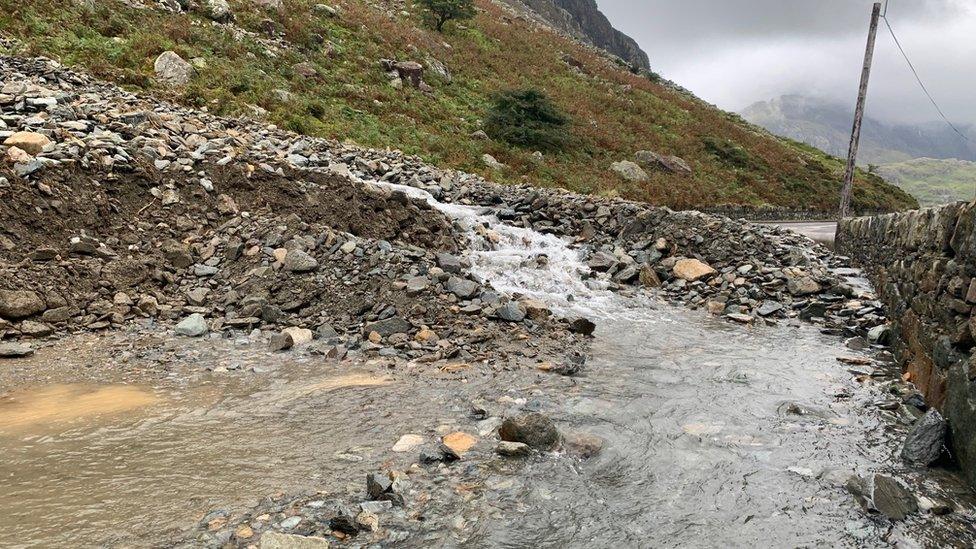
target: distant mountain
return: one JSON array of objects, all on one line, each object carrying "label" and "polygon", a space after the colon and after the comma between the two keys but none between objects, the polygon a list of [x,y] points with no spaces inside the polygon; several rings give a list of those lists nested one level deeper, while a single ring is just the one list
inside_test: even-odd
[{"label": "distant mountain", "polygon": [[883,165],[875,172],[890,183],[897,185],[917,198],[921,206],[927,206],[962,200],[971,202],[976,196],[976,162],[948,159],[919,158],[903,162]]},{"label": "distant mountain", "polygon": [[[836,156],[847,157],[853,114],[852,107],[815,98],[796,95],[787,95],[773,100],[755,103],[741,112],[743,118],[776,134],[809,144]],[[930,123],[918,125],[888,124],[870,117],[865,117],[858,160],[860,165],[894,163],[918,158],[976,160],[976,142],[967,142],[942,123]],[[975,134],[970,126],[962,129]]]}]

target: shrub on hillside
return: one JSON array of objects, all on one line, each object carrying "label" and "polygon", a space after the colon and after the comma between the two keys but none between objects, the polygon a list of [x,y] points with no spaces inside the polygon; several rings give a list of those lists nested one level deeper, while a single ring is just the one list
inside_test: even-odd
[{"label": "shrub on hillside", "polygon": [[567,143],[569,138],[566,127],[569,123],[569,117],[565,114],[542,92],[531,89],[502,92],[496,96],[484,124],[485,132],[494,139],[520,147],[547,150],[562,149]]},{"label": "shrub on hillside", "polygon": [[442,32],[444,24],[451,20],[459,20],[470,19],[474,17],[476,13],[474,4],[474,0],[421,0],[420,3],[428,12],[429,17],[438,32]]}]

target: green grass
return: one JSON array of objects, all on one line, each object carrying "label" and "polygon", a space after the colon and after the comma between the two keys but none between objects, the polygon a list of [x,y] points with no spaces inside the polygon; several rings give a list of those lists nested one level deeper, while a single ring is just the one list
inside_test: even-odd
[{"label": "green grass", "polygon": [[[524,183],[634,199],[680,208],[743,204],[834,210],[844,166],[819,151],[774,137],[691,96],[624,70],[575,42],[540,31],[511,18],[491,2],[479,1],[480,15],[462,25],[449,24],[443,36],[424,26],[420,12],[408,4],[410,15],[393,18],[359,0],[339,0],[340,17],[330,17],[313,9],[318,0],[286,0],[282,12],[263,10],[249,1],[231,1],[239,26],[256,34],[239,40],[223,27],[215,26],[198,13],[180,14],[130,8],[117,0],[101,0],[92,8],[74,0],[0,0],[0,33],[24,41],[30,53],[48,55],[134,90],[148,92],[222,115],[253,115],[256,106],[267,111],[268,121],[294,131],[382,148],[396,148],[438,165],[479,173],[500,183]],[[570,118],[570,147],[546,153],[541,163],[532,158],[533,151],[494,141],[480,141],[469,136],[481,127],[495,93],[516,88],[536,88],[546,93]],[[381,58],[424,61],[431,56],[450,67],[454,78],[450,84],[428,75],[434,94],[391,88],[378,63]],[[628,184],[609,171],[609,165],[644,149],[680,156],[692,166],[694,175],[680,177],[654,171],[646,184]],[[154,58],[170,48],[188,60],[198,57],[205,65],[186,89],[175,91],[157,87],[151,74]],[[855,208],[878,210],[901,209],[916,206],[913,198],[876,177],[861,173],[854,194]],[[265,20],[271,20],[289,47],[270,53],[260,39]],[[510,167],[501,173],[490,172],[480,160],[488,152]],[[292,67],[301,61],[313,65],[320,76],[310,79],[295,75]],[[586,74],[578,73],[561,60],[567,53],[584,65]],[[281,90],[292,95],[282,102]]]},{"label": "green grass", "polygon": [[876,172],[889,181],[916,197],[921,205],[929,206],[956,201],[972,201],[976,195],[976,163],[952,159],[946,160],[922,158],[903,162],[881,165]]}]

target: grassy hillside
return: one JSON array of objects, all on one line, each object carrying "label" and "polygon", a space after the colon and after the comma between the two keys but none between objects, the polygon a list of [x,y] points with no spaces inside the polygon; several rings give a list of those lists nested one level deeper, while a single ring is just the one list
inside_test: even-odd
[{"label": "grassy hillside", "polygon": [[[196,11],[180,13],[134,8],[118,0],[83,2],[75,0],[0,0],[0,34],[21,40],[28,53],[48,55],[134,89],[150,91],[221,114],[258,114],[283,127],[308,134],[353,141],[366,146],[397,148],[437,164],[477,172],[497,182],[522,182],[625,197],[682,208],[730,203],[833,210],[836,204],[842,165],[815,149],[783,141],[681,92],[620,69],[600,55],[510,15],[491,2],[479,0],[479,16],[462,26],[450,24],[444,36],[424,26],[419,9],[408,4],[404,13],[392,1],[388,9],[358,0],[335,1],[338,16],[315,6],[316,0],[285,0],[283,10],[262,9],[253,0],[231,1],[237,24],[217,25]],[[542,90],[572,118],[570,147],[535,158],[532,151],[470,137],[480,127],[494,92],[526,86]],[[629,159],[642,148],[680,156],[695,170],[690,177],[653,172],[648,183],[629,183],[608,170],[611,162]],[[432,94],[391,87],[379,64],[381,58],[418,61],[428,66],[433,58],[450,67],[452,82],[427,71]],[[874,176],[861,173],[855,193],[855,207],[870,209],[900,209],[916,205],[911,197]],[[168,49],[189,60],[197,57],[198,73],[186,89],[172,92],[153,83],[153,59]],[[487,152],[509,167],[493,172],[480,159]],[[303,77],[293,66],[301,62],[311,64],[319,76]],[[582,69],[573,68],[564,60],[568,54]]]},{"label": "grassy hillside", "polygon": [[976,162],[950,159],[949,160],[921,158],[904,162],[884,165],[878,168],[877,173],[887,180],[916,197],[921,205],[926,206],[941,204],[956,201],[972,201],[976,195]]}]

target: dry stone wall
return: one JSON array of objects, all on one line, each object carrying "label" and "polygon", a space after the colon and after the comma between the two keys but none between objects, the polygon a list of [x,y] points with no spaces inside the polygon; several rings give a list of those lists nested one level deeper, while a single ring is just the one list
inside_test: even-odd
[{"label": "dry stone wall", "polygon": [[976,301],[976,203],[957,203],[935,208],[844,220],[839,227],[837,245],[839,251],[852,257],[856,263],[866,268],[892,319],[895,351],[908,376],[926,396],[928,403],[943,412],[950,424],[954,452],[971,483],[976,484],[976,360],[973,356],[976,319],[973,314]]}]

